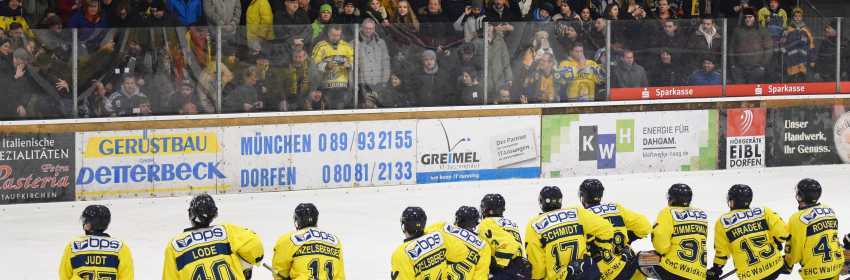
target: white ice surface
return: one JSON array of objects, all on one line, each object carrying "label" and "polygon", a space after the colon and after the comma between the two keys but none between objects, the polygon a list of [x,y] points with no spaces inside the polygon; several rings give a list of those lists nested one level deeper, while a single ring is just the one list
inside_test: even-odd
[{"label": "white ice surface", "polygon": [[[273,247],[280,235],[293,230],[292,213],[297,203],[310,202],[316,204],[320,212],[319,226],[338,235],[343,245],[346,279],[389,279],[391,254],[404,238],[399,226],[399,215],[405,207],[413,205],[423,207],[428,215],[429,222],[452,221],[455,210],[461,205],[478,206],[486,193],[501,193],[507,200],[506,217],[516,222],[523,232],[528,221],[539,213],[537,196],[541,186],[559,185],[565,196],[565,206],[578,204],[577,187],[584,178],[491,181],[404,186],[226,195],[215,196],[219,210],[218,222],[226,222],[250,228],[261,236],[265,249],[265,262],[271,263]],[[0,206],[0,279],[56,279],[58,267],[64,248],[69,240],[83,233],[78,219],[83,208],[90,204],[107,204],[111,210],[112,220],[108,233],[125,241],[133,255],[136,279],[160,279],[165,249],[169,239],[189,226],[187,212],[189,197],[181,197]],[[688,183],[694,190],[693,206],[706,210],[709,216],[709,264],[713,256],[713,225],[717,218],[728,210],[725,201],[725,192],[735,183],[749,184],[755,191],[753,205],[765,205],[779,213],[786,220],[797,211],[793,192],[795,183],[807,176],[819,180],[824,188],[822,202],[834,207],[840,218],[850,214],[850,187],[850,165],[778,168],[736,171],[707,171],[608,176],[597,177],[607,187],[603,202],[617,202],[654,222],[658,212],[666,206],[665,191],[673,183]],[[651,250],[651,242],[646,237],[633,244],[639,250]],[[272,279],[270,274],[262,268],[255,268],[254,279]],[[850,223],[839,223],[841,234],[850,231]],[[800,279],[796,273],[779,279]],[[725,268],[726,273],[733,268],[731,261]]]}]

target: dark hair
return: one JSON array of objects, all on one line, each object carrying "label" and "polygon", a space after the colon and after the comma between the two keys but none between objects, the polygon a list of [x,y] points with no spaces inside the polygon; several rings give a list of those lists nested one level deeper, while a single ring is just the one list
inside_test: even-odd
[{"label": "dark hair", "polygon": [[14,23],[10,23],[8,27],[8,30],[12,30],[21,29],[23,28],[23,25],[21,23],[17,22],[12,22]]},{"label": "dark hair", "polygon": [[613,7],[617,6],[619,8],[617,4],[612,3],[612,4],[607,5],[604,11],[604,15],[603,16],[604,18],[609,20],[613,20],[615,18],[612,18],[612,11]]},{"label": "dark hair", "polygon": [[570,48],[570,52],[571,51],[578,47],[582,47],[582,48],[584,47],[582,43],[578,42],[571,44]]},{"label": "dark hair", "polygon": [[510,90],[509,87],[505,86],[502,86],[498,88],[498,92],[505,91],[509,92],[510,94]]},{"label": "dark hair", "polygon": [[122,76],[122,80],[130,78],[134,79],[134,82],[137,78],[134,74],[130,73],[126,73]]}]

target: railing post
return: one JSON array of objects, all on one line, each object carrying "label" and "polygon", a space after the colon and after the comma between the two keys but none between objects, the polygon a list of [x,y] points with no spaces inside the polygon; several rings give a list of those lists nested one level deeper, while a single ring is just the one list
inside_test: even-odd
[{"label": "railing post", "polygon": [[606,19],[605,49],[606,65],[605,63],[606,74],[606,78],[605,82],[606,86],[605,97],[605,101],[610,101],[611,83],[611,57],[611,25],[612,21]]},{"label": "railing post", "polygon": [[216,91],[216,113],[223,113],[222,108],[222,46],[221,35],[222,29],[222,25],[217,25],[216,28]]},{"label": "railing post", "polygon": [[722,69],[722,92],[724,97],[726,96],[727,90],[726,92],[727,80],[727,75],[728,47],[727,49],[728,41],[728,19],[724,17],[723,21],[722,36],[722,55],[721,59],[722,59],[721,63]]},{"label": "railing post", "polygon": [[840,16],[837,20],[837,28],[836,33],[837,31],[836,42],[836,93],[840,93],[841,70],[841,51],[842,31],[842,24]]},{"label": "railing post", "polygon": [[78,45],[79,47],[78,38],[78,29],[74,28],[72,31],[72,63],[72,87],[73,99],[72,110],[73,118],[79,118],[78,105]]},{"label": "railing post", "polygon": [[[355,32],[353,37],[354,43],[354,56],[353,54],[354,59],[352,67],[354,68],[354,97],[354,101],[353,108],[356,109],[358,108],[359,94],[359,57],[358,53],[359,47],[359,37],[360,35],[359,24],[354,24]],[[375,23],[376,29],[379,23]]]},{"label": "railing post", "polygon": [[[489,36],[488,32],[489,28],[489,22],[483,22],[484,26],[483,31],[483,38],[484,38],[483,42],[484,48],[483,46],[484,56],[484,67],[483,76],[481,80],[484,84],[483,85],[484,92],[483,94],[484,98],[483,105],[487,105],[489,100],[488,95],[489,91],[488,86],[489,83],[488,78],[489,78],[488,73],[488,55]],[[495,35],[495,29],[494,32]]]}]

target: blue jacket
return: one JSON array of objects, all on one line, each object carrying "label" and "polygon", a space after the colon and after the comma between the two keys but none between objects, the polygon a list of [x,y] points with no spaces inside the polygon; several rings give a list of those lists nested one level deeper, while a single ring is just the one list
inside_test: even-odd
[{"label": "blue jacket", "polygon": [[707,72],[700,70],[698,71],[694,71],[691,77],[691,85],[696,86],[700,86],[721,85],[722,83],[722,78],[720,74],[716,71]]},{"label": "blue jacket", "polygon": [[167,1],[168,9],[177,15],[179,19],[184,26],[187,26],[197,21],[199,17],[203,17],[203,8],[201,0],[180,0],[173,0],[171,1]]},{"label": "blue jacket", "polygon": [[102,14],[97,22],[93,24],[87,21],[85,15],[81,12],[86,9],[80,8],[77,13],[74,14],[69,21],[67,28],[78,28],[79,41],[85,44],[94,43],[98,43],[99,37],[107,31],[108,26],[106,16]]}]

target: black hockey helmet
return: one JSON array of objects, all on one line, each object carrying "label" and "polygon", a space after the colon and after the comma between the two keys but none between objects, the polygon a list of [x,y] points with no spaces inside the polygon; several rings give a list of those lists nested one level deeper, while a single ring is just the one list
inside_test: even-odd
[{"label": "black hockey helmet", "polygon": [[599,180],[595,179],[585,179],[581,184],[578,193],[580,200],[583,196],[585,203],[592,204],[601,202],[601,199],[603,195],[604,189],[603,185]]},{"label": "black hockey helmet", "polygon": [[469,206],[462,206],[455,212],[455,225],[459,227],[466,228],[474,228],[478,226],[480,217],[479,213],[476,208]]},{"label": "black hockey helmet", "polygon": [[196,227],[208,227],[211,222],[217,217],[217,209],[214,200],[209,194],[202,193],[194,196],[190,203],[190,207],[188,210],[190,220],[194,222]]},{"label": "black hockey helmet", "polygon": [[751,202],[753,197],[753,193],[751,189],[748,185],[742,184],[734,184],[729,190],[727,194],[727,201],[733,201],[736,208],[749,208]]},{"label": "black hockey helmet", "polygon": [[400,222],[402,226],[402,230],[407,232],[408,234],[416,236],[422,234],[424,231],[425,225],[427,221],[427,216],[424,210],[419,207],[412,206],[406,208],[403,212],[400,218]]},{"label": "black hockey helmet", "polygon": [[805,178],[798,183],[795,189],[795,192],[798,197],[798,201],[809,203],[816,203],[819,199],[822,193],[822,188],[818,181],[810,178]]},{"label": "black hockey helmet", "polygon": [[559,209],[561,208],[563,195],[560,190],[557,186],[546,186],[540,191],[539,198],[539,204],[542,211],[547,212]]},{"label": "black hockey helmet", "polygon": [[501,217],[505,209],[505,201],[503,197],[499,194],[487,194],[482,200],[480,205],[482,217],[491,217],[489,216]]},{"label": "black hockey helmet", "polygon": [[84,210],[80,217],[80,220],[83,226],[89,224],[91,229],[86,232],[94,232],[101,233],[105,231],[108,227],[111,221],[111,214],[109,210],[106,206],[102,205],[88,205]]},{"label": "black hockey helmet", "polygon": [[296,207],[294,211],[293,218],[296,223],[296,228],[299,229],[316,226],[318,220],[319,212],[313,203],[301,203]]},{"label": "black hockey helmet", "polygon": [[671,206],[688,207],[692,199],[693,194],[691,189],[688,185],[680,183],[676,183],[670,187],[667,193],[667,200],[672,202]]}]

